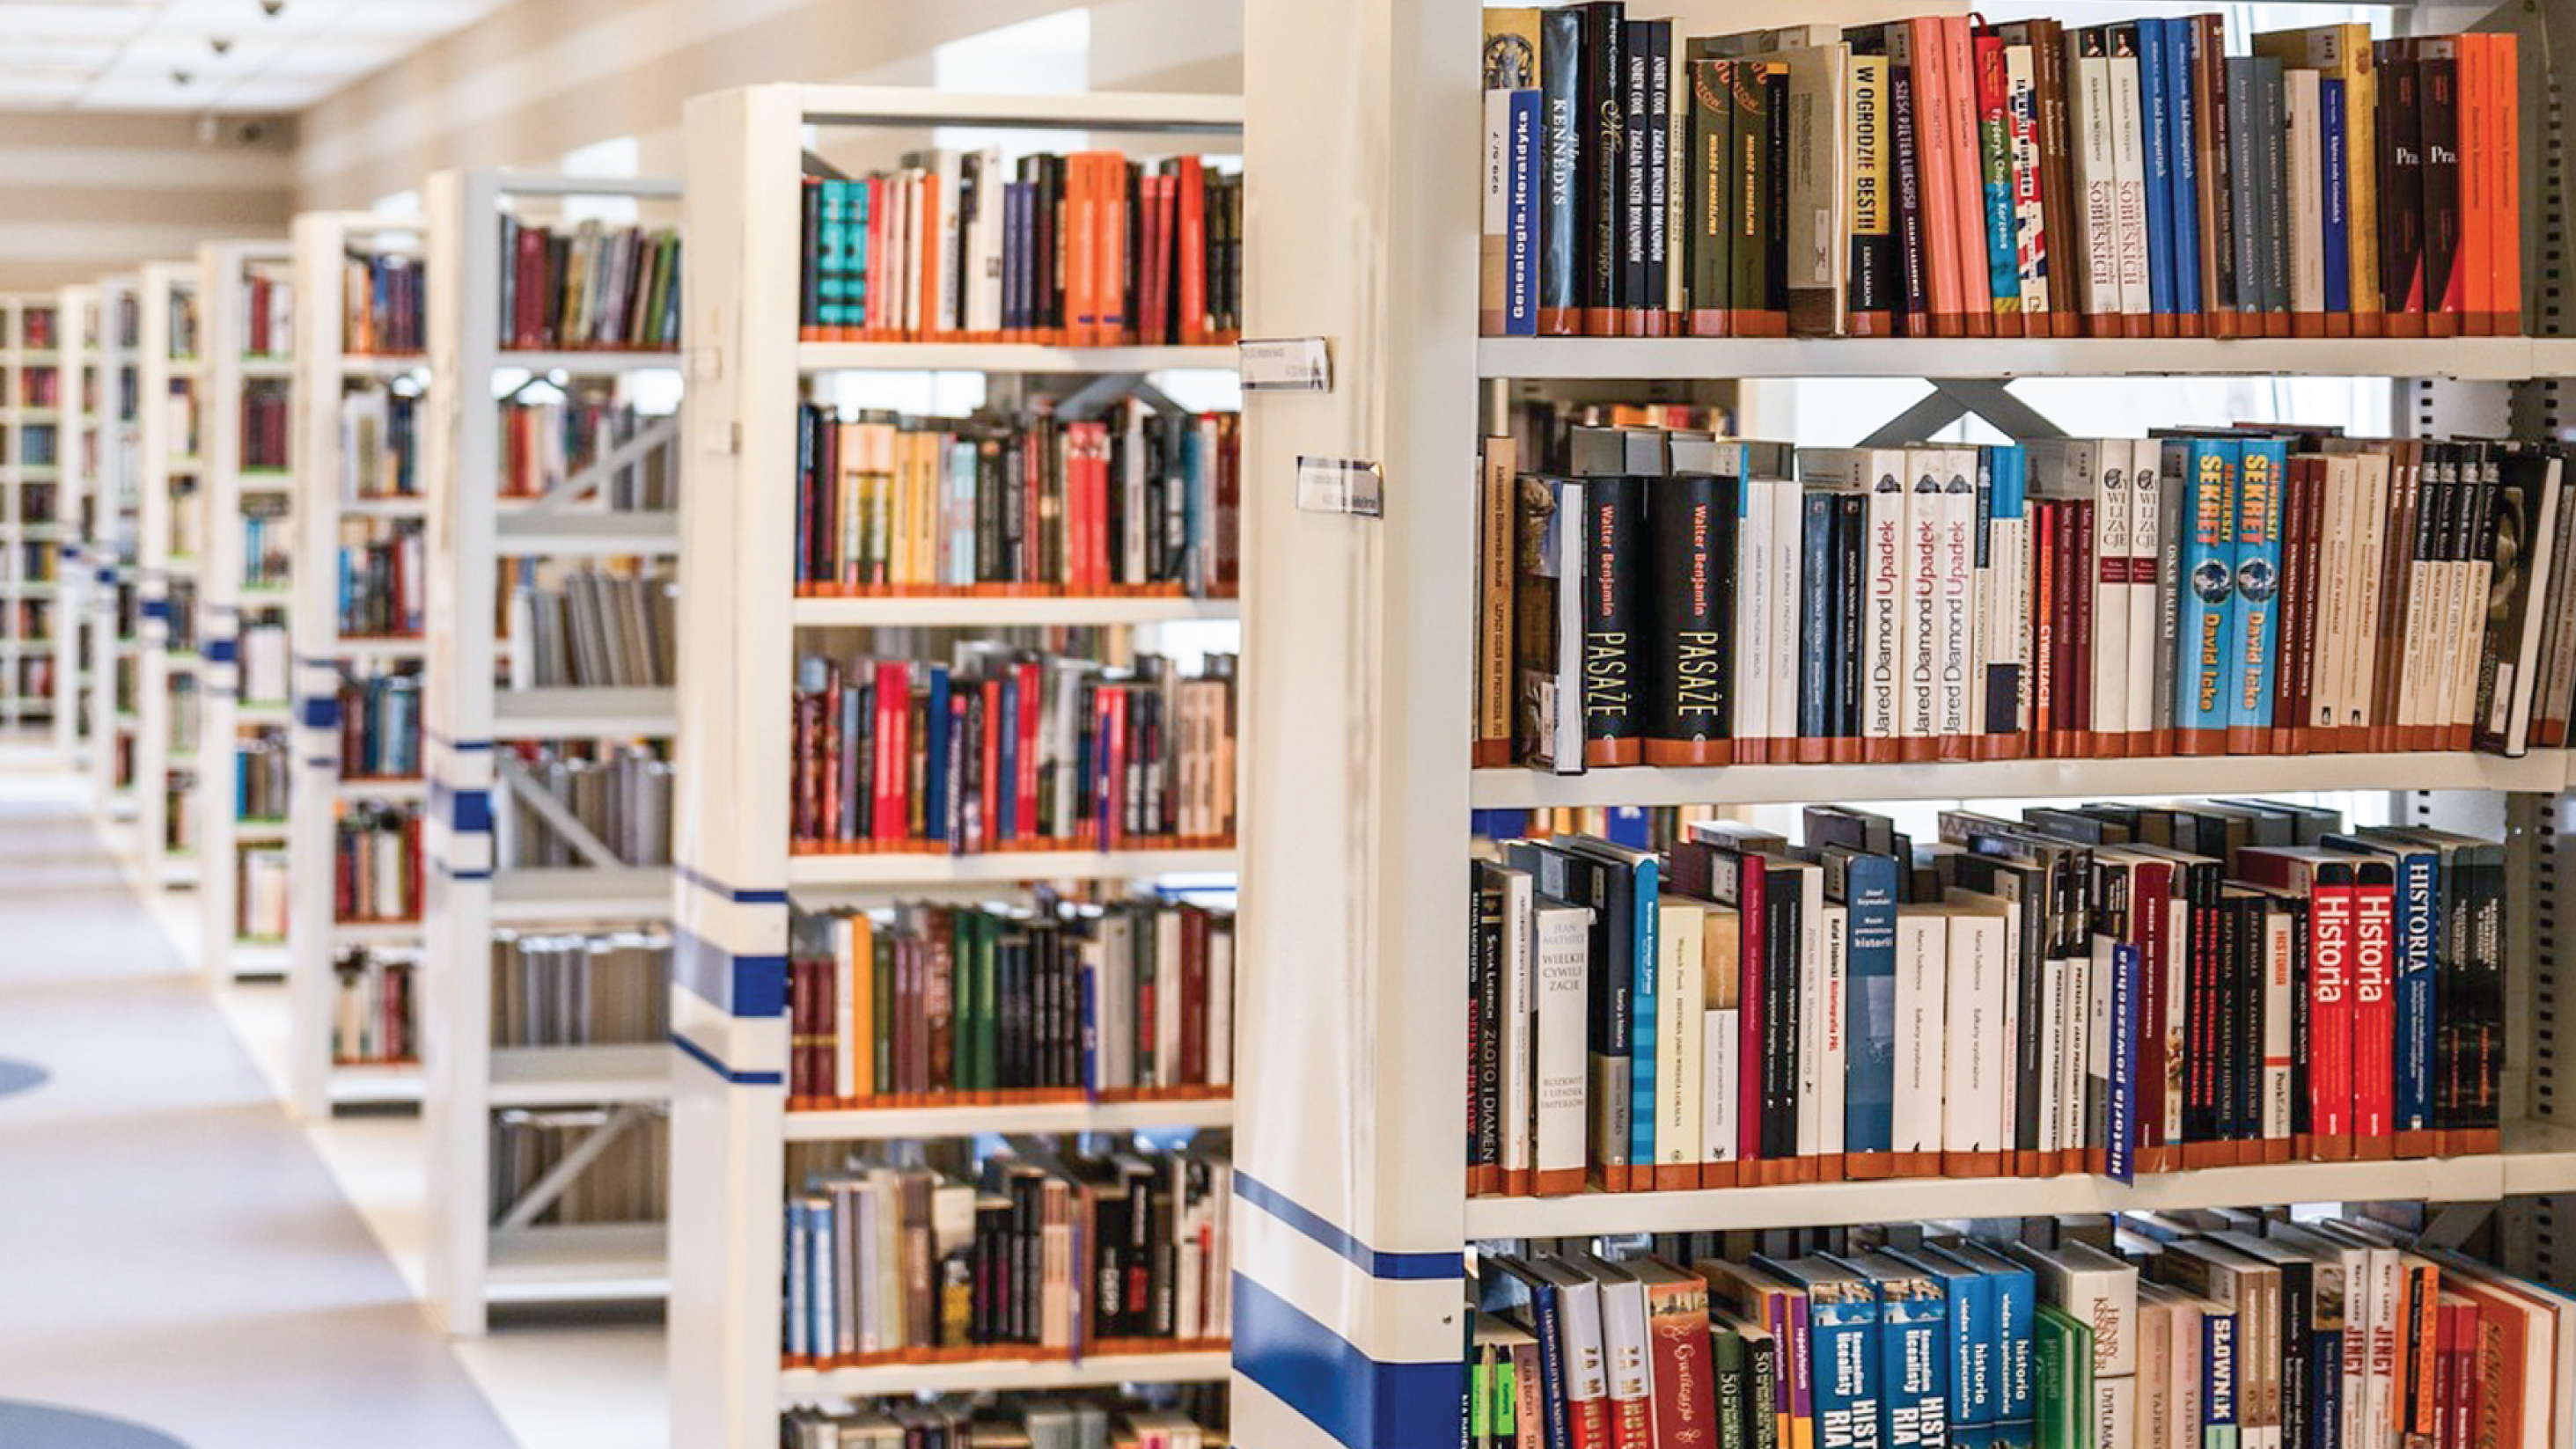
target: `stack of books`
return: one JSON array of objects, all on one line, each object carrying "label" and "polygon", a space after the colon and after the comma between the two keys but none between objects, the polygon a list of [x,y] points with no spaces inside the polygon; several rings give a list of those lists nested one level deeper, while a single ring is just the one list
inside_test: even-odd
[{"label": "stack of books", "polygon": [[375,639],[417,638],[424,630],[426,607],[425,535],[417,520],[402,520],[388,526],[367,517],[342,518],[337,563],[339,633],[346,638]]},{"label": "stack of books", "polygon": [[345,808],[335,823],[335,920],[352,924],[408,924],[420,921],[424,890],[422,867],[422,820],[416,808],[364,803]]},{"label": "stack of books", "polygon": [[343,675],[338,692],[341,767],[344,780],[405,781],[420,778],[423,767],[421,736],[421,681],[418,672],[365,676]]},{"label": "stack of books", "polygon": [[417,468],[418,415],[421,403],[419,394],[388,389],[372,389],[347,393],[340,402],[341,451],[344,473],[343,497],[352,500],[376,500],[420,497],[420,484]]},{"label": "stack of books", "polygon": [[564,570],[556,586],[524,585],[512,589],[509,605],[509,683],[512,688],[564,686],[651,687],[671,685],[676,674],[677,600],[675,581],[669,574],[617,574],[597,567]]},{"label": "stack of books", "polygon": [[503,350],[586,350],[640,351],[675,349],[679,339],[680,239],[675,228],[608,227],[596,219],[580,221],[567,233],[505,213],[500,217],[500,337]]},{"label": "stack of books", "polygon": [[343,350],[353,356],[413,355],[426,350],[424,290],[425,269],[416,258],[401,255],[351,252],[342,260]]},{"label": "stack of books", "polygon": [[571,1047],[658,1043],[667,1039],[671,939],[657,929],[600,933],[527,933],[500,929],[493,938],[492,1046],[499,1047]]},{"label": "stack of books", "polygon": [[336,1065],[378,1065],[416,1062],[419,1058],[416,991],[417,953],[352,948],[338,953],[334,963],[335,983],[332,1013],[332,1059]]}]

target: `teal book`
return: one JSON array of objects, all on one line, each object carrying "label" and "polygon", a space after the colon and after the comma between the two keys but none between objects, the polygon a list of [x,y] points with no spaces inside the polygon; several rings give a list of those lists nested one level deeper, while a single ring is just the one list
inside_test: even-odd
[{"label": "teal book", "polygon": [[2282,498],[2289,446],[2280,438],[2246,438],[2242,444],[2235,501],[2235,584],[2227,623],[2234,657],[2233,687],[2227,716],[2231,753],[2260,753],[2267,743],[2254,732],[2271,728],[2278,633],[2278,610],[2282,562]]}]

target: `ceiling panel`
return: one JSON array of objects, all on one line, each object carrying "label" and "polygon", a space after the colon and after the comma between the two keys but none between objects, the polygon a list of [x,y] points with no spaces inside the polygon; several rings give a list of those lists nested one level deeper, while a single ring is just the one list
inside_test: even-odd
[{"label": "ceiling panel", "polygon": [[258,0],[0,0],[0,106],[234,112],[299,110],[433,40],[470,25],[510,0],[286,0],[277,16],[266,15]]}]

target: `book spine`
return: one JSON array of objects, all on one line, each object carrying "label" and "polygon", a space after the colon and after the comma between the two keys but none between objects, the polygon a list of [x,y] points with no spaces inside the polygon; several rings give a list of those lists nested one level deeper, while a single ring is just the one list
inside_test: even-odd
[{"label": "book spine", "polygon": [[1627,72],[1623,6],[1615,0],[1594,0],[1582,5],[1581,123],[1586,132],[1580,156],[1583,213],[1580,239],[1583,272],[1581,330],[1585,336],[1613,336],[1620,332],[1623,191],[1621,163],[1626,131],[1623,87]]},{"label": "book spine", "polygon": [[1840,664],[1833,653],[1833,611],[1837,593],[1834,573],[1837,502],[1833,494],[1817,491],[1802,496],[1802,565],[1798,624],[1798,662],[1797,757],[1807,763],[1821,763],[1827,758],[1834,676]]},{"label": "book spine", "polygon": [[1582,664],[1583,756],[1588,767],[1627,765],[1642,762],[1642,714],[1638,698],[1641,610],[1638,546],[1644,523],[1644,479],[1632,475],[1587,478],[1582,489],[1585,569],[1580,584],[1583,599]]},{"label": "book spine", "polygon": [[1846,323],[1850,335],[1863,337],[1890,336],[1902,286],[1894,213],[1897,201],[1891,191],[1890,118],[1892,103],[1888,85],[1888,62],[1884,56],[1851,55],[1846,59],[1850,245]]},{"label": "book spine", "polygon": [[2166,52],[2164,72],[2170,153],[2169,194],[2173,236],[2172,253],[2174,306],[2179,336],[2197,336],[2206,334],[2204,281],[2203,152],[2206,135],[2198,113],[2199,29],[2192,18],[2167,21],[2164,26]]},{"label": "book spine", "polygon": [[1686,223],[1691,333],[1700,336],[1724,336],[1730,331],[1733,308],[1732,218],[1733,62],[1726,60],[1692,60],[1686,68],[1690,93],[1689,152],[1684,169],[1688,196]]},{"label": "book spine", "polygon": [[2457,335],[2464,327],[2473,248],[2468,236],[2469,219],[2465,205],[2466,180],[2476,169],[2463,159],[2464,113],[2468,105],[2462,94],[2463,45],[2460,39],[2441,37],[2418,41],[2424,209],[2424,304],[2428,336]]},{"label": "book spine", "polygon": [[1645,644],[1653,678],[1647,681],[1649,719],[1642,750],[1645,763],[1657,765],[1715,765],[1732,758],[1728,740],[1735,640],[1733,628],[1736,493],[1741,484],[1706,474],[1683,474],[1649,480],[1649,519],[1658,631]]},{"label": "book spine", "polygon": [[1585,232],[1582,228],[1584,157],[1590,136],[1582,120],[1582,75],[1585,69],[1583,12],[1570,8],[1551,8],[1539,12],[1542,164],[1539,216],[1537,334],[1570,335],[1580,330]]},{"label": "book spine", "polygon": [[2000,35],[1987,33],[1974,36],[1974,50],[1985,265],[1991,306],[1999,335],[2020,335],[2022,306],[2014,186],[2010,84],[2004,44]]},{"label": "book spine", "polygon": [[2281,571],[2281,475],[2286,465],[2287,445],[2278,439],[2247,439],[2243,445],[2235,497],[2235,579],[2228,620],[2233,681],[2228,719],[2228,746],[2230,753],[2261,753],[2268,744],[2278,628],[2277,602]]},{"label": "book spine", "polygon": [[[2024,313],[2048,314],[2060,309],[2063,296],[2051,288],[2050,243],[2044,199],[2037,70],[2033,47],[2025,43],[2005,47],[2007,145],[2015,259],[2015,287]],[[2024,331],[2037,336],[2042,329],[2026,322]]]},{"label": "book spine", "polygon": [[2348,84],[2341,79],[2323,79],[2318,87],[2322,176],[2322,284],[2326,334],[2333,337],[2353,334],[2349,157]]},{"label": "book spine", "polygon": [[1861,726],[1863,760],[1890,764],[1900,757],[1901,697],[1907,655],[1905,574],[1908,497],[1902,453],[1881,454],[1892,466],[1875,468],[1867,483],[1867,589],[1862,639],[1863,661]]},{"label": "book spine", "polygon": [[[1517,336],[1537,335],[1541,301],[1539,256],[1540,204],[1544,150],[1541,121],[1543,97],[1538,90],[1522,89],[1510,92],[1506,196],[1503,334]],[[1182,328],[1185,337],[1195,326],[1196,309],[1189,307],[1190,287],[1184,285]],[[1184,261],[1185,277],[1195,262],[1195,254],[1185,248]]]},{"label": "book spine", "polygon": [[2357,1156],[2381,1159],[2393,1155],[2395,1143],[2396,983],[2394,975],[2395,919],[2394,884],[2384,866],[2364,865],[2352,889],[2352,981],[2353,1129]]},{"label": "book spine", "polygon": [[2175,218],[2173,214],[2174,161],[2173,117],[2166,71],[2173,63],[2167,38],[2168,22],[2144,18],[2137,22],[2138,107],[2141,120],[2140,155],[2144,174],[2143,199],[2146,242],[2146,279],[2154,336],[2175,336],[2178,311]]},{"label": "book spine", "polygon": [[1891,57],[1888,73],[1890,162],[1894,189],[1892,217],[1897,268],[1896,315],[1904,336],[1930,336],[1934,330],[1926,227],[1929,220],[1924,198],[1912,69],[1900,58]]}]

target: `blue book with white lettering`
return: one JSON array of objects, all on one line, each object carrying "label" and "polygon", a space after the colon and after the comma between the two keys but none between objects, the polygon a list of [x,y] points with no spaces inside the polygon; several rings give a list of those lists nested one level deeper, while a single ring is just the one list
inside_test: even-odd
[{"label": "blue book with white lettering", "polygon": [[2324,309],[2329,316],[2345,315],[2351,311],[2349,267],[2349,222],[2346,208],[2349,160],[2346,149],[2345,114],[2345,81],[2329,77],[2320,79],[2320,126],[2322,141],[2322,245]]},{"label": "blue book with white lettering", "polygon": [[2178,483],[2188,489],[2182,514],[2182,583],[2176,660],[2174,715],[2183,754],[2223,752],[2238,659],[2228,627],[2234,599],[2237,556],[2234,518],[2241,443],[2229,438],[2191,438],[2189,475]]},{"label": "blue book with white lettering", "polygon": [[1757,1253],[1751,1261],[1806,1289],[1811,1398],[1815,1449],[1878,1449],[1882,1422],[1883,1382],[1878,1296],[1872,1284],[1855,1270],[1824,1254],[1781,1260]]},{"label": "blue book with white lettering", "polygon": [[1543,157],[1541,92],[1535,88],[1511,92],[1506,156],[1505,289],[1504,331],[1506,335],[1536,335],[1539,285],[1538,235]]},{"label": "blue book with white lettering", "polygon": [[2140,73],[2140,105],[2145,133],[2143,139],[2150,309],[2155,316],[2170,317],[2175,310],[2172,283],[2175,267],[2174,236],[2171,217],[2174,138],[2169,107],[2170,93],[2166,75],[2170,62],[2166,39],[2169,26],[2186,23],[2143,18],[2136,22]]},{"label": "blue book with white lettering", "polygon": [[1893,1096],[1895,1088],[1895,951],[1898,873],[1896,858],[1831,845],[1825,849],[1828,899],[1838,898],[1847,908],[1846,1054],[1844,1148],[1847,1154],[1893,1153]]},{"label": "blue book with white lettering", "polygon": [[2440,930],[2440,853],[2434,846],[2385,836],[2373,828],[2357,835],[2327,834],[2320,840],[2327,848],[2379,854],[2392,860],[2395,876],[2392,977],[2395,986],[2393,1122],[2398,1133],[2429,1131],[2438,1126],[2431,1121],[2437,1017],[2436,988]]},{"label": "blue book with white lettering", "polygon": [[2174,311],[2181,316],[2195,315],[2204,311],[2199,265],[2201,226],[2198,191],[2197,106],[2200,102],[2193,82],[2197,45],[2195,26],[2187,19],[2166,21],[2164,28],[2168,127],[2171,138],[2171,206],[2174,265]]},{"label": "blue book with white lettering", "polygon": [[1997,1349],[1993,1333],[1995,1284],[1989,1275],[1940,1248],[1925,1248],[1917,1252],[1895,1252],[1890,1255],[1939,1280],[1944,1290],[1944,1317],[1939,1344],[1949,1384],[1949,1442],[1957,1449],[1987,1449],[1992,1444],[2000,1392]]},{"label": "blue book with white lettering", "polygon": [[1880,1404],[1880,1445],[1885,1449],[1931,1449],[1952,1443],[1949,1428],[1953,1410],[1946,1339],[1949,1317],[1945,1280],[1896,1254],[1872,1251],[1844,1261],[1868,1280],[1877,1295]]},{"label": "blue book with white lettering", "polygon": [[2112,964],[2106,1159],[2107,1175],[2125,1184],[2135,1184],[2134,1153],[2137,1135],[2136,1102],[2138,1014],[2142,983],[2142,957],[2138,945],[2128,940],[2113,944]]},{"label": "blue book with white lettering", "polygon": [[2038,1305],[2035,1277],[2031,1270],[1977,1243],[1962,1243],[1945,1251],[1986,1274],[1993,1288],[1993,1341],[1995,1346],[1998,1394],[1993,1425],[1994,1449],[2036,1449],[2037,1372],[2035,1339]]},{"label": "blue book with white lettering", "polygon": [[2271,728],[2278,631],[2278,608],[2282,561],[2282,497],[2288,452],[2285,438],[2249,437],[2242,441],[2235,495],[2235,586],[2227,621],[2235,667],[2227,720],[2232,753],[2261,753],[2268,742],[2258,734]]}]

